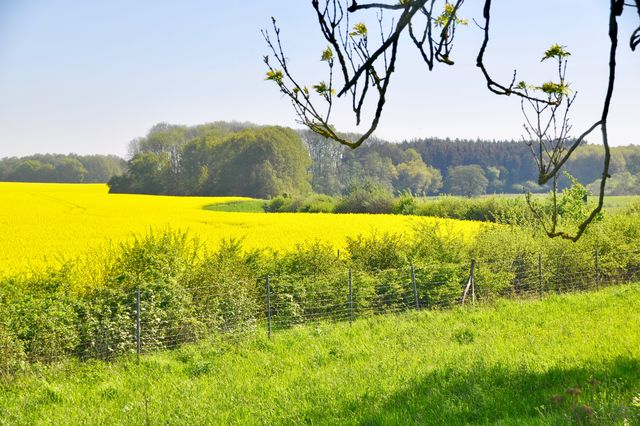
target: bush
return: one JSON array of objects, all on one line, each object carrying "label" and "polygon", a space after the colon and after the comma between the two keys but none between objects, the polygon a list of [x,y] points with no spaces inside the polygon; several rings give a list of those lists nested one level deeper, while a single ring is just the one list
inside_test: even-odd
[{"label": "bush", "polygon": [[336,202],[334,198],[330,196],[326,195],[314,195],[305,199],[302,205],[298,211],[302,212],[315,213],[330,213],[334,212]]},{"label": "bush", "polygon": [[422,216],[427,216],[447,218],[463,219],[467,218],[471,199],[464,199],[460,197],[448,196],[441,196],[435,200],[422,202],[416,209],[416,214]]},{"label": "bush", "polygon": [[274,198],[263,206],[265,212],[279,212],[344,213],[396,214],[426,216],[502,223],[519,225],[532,221],[532,215],[524,200],[520,198],[501,198],[497,197],[477,198],[467,198],[447,195],[439,197],[435,200],[417,199],[407,192],[395,199],[387,188],[376,183],[366,182],[351,186],[346,195],[337,199],[327,195],[316,194],[306,197],[291,197],[285,194]]},{"label": "bush", "polygon": [[350,260],[354,269],[356,269],[373,272],[405,266],[409,264],[407,256],[408,254],[408,245],[404,240],[402,235],[386,233],[381,235],[375,234],[371,236],[367,237],[360,235],[354,238],[347,237],[346,248]]},{"label": "bush", "polygon": [[26,359],[22,342],[4,325],[0,322],[0,380],[6,379],[22,369],[25,363]]},{"label": "bush", "polygon": [[98,288],[85,295],[86,302],[79,313],[80,326],[79,331],[82,344],[78,355],[82,358],[112,359],[116,356],[129,352],[134,352],[136,348],[136,293],[115,288]]},{"label": "bush", "polygon": [[299,197],[293,198],[287,195],[282,195],[274,198],[263,206],[265,212],[279,213],[290,212],[319,213],[330,213],[334,211],[335,205],[335,201],[333,197],[326,195],[316,194],[306,197]]},{"label": "bush", "polygon": [[[387,233],[353,237],[347,240],[345,252],[340,257],[332,244],[316,241],[298,246],[288,253],[243,250],[241,239],[225,241],[215,251],[205,252],[183,233],[168,231],[152,233],[119,245],[97,257],[28,277],[5,278],[0,283],[0,377],[20,370],[26,361],[45,362],[68,356],[109,359],[136,350],[137,289],[141,295],[142,349],[166,348],[197,340],[206,335],[254,328],[265,315],[265,275],[270,274],[271,312],[275,326],[287,327],[312,319],[347,319],[349,315],[348,269],[352,269],[353,314],[359,317],[411,307],[415,304],[410,268],[413,263],[420,306],[428,308],[446,307],[459,303],[469,275],[470,261],[475,258],[476,296],[481,300],[490,300],[498,296],[532,296],[540,291],[538,259],[542,258],[542,283],[544,292],[591,289],[595,287],[595,248],[599,254],[599,285],[640,280],[640,251],[636,248],[640,235],[640,216],[617,215],[590,226],[578,243],[545,237],[528,221],[522,226],[489,225],[482,227],[472,243],[447,225],[417,224],[414,236]],[[89,261],[94,265],[86,273]],[[91,286],[85,285],[89,274]]]},{"label": "bush", "polygon": [[10,280],[0,283],[0,312],[4,326],[11,330],[13,337],[19,341],[24,353],[29,360],[35,362],[40,362],[74,353],[79,342],[77,327],[78,323],[77,313],[78,299],[68,293],[69,282],[68,281],[69,269],[67,265],[59,271],[52,271],[26,278]]},{"label": "bush", "polygon": [[432,264],[428,265],[420,265],[415,268],[415,274],[417,290],[419,297],[419,305],[423,308],[442,308],[452,306],[460,301],[469,272],[464,265],[456,264]]},{"label": "bush", "polygon": [[259,298],[255,280],[257,275],[242,254],[241,241],[235,240],[228,240],[222,242],[218,250],[204,257],[183,280],[185,286],[191,297],[194,313],[208,332],[217,331],[228,332],[233,330],[252,326],[261,312],[256,303]]},{"label": "bush", "polygon": [[417,204],[415,198],[409,193],[405,193],[394,202],[394,206],[392,211],[394,214],[411,215],[416,214],[417,210]]},{"label": "bush", "polygon": [[346,195],[340,198],[334,210],[337,213],[360,213],[383,214],[389,214],[393,212],[394,206],[394,198],[390,191],[386,188],[377,184],[369,182],[352,186]]},{"label": "bush", "polygon": [[465,240],[463,231],[455,224],[441,223],[434,224],[419,222],[414,229],[414,235],[409,238],[410,243],[408,249],[408,254],[411,259],[418,261],[436,263],[468,263],[470,259],[470,252],[469,243]]},{"label": "bush", "polygon": [[265,203],[264,208],[265,212],[281,213],[286,212],[297,212],[300,208],[303,202],[301,198],[293,198],[286,194],[275,197],[269,202]]},{"label": "bush", "polygon": [[521,224],[527,220],[530,220],[532,215],[527,206],[525,201],[521,198],[501,198],[497,197],[475,198],[467,198],[452,196],[441,196],[434,200],[430,200],[424,201],[418,204],[415,209],[416,215],[490,222],[496,222],[510,224]]},{"label": "bush", "polygon": [[121,292],[117,298],[118,306],[113,309],[125,317],[127,312],[136,313],[136,291],[140,290],[141,320],[146,325],[141,337],[143,347],[151,347],[191,341],[198,337],[201,325],[195,318],[190,294],[181,281],[188,270],[195,262],[197,250],[191,243],[186,233],[168,230],[158,233],[149,232],[144,238],[135,238],[132,242],[123,244],[106,277],[105,287]]}]

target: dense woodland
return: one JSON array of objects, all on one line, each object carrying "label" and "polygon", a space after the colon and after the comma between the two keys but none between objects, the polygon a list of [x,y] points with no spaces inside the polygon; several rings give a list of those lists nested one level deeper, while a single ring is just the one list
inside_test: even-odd
[{"label": "dense woodland", "polygon": [[[297,131],[275,126],[257,126],[249,123],[216,122],[197,126],[183,126],[161,123],[153,127],[147,135],[130,142],[128,162],[114,156],[38,155],[21,158],[5,158],[0,161],[0,181],[53,182],[109,182],[112,192],[184,195],[241,195],[262,198],[270,198],[284,194],[297,196],[312,193],[339,195],[348,193],[365,185],[393,194],[433,195],[448,194],[469,196],[500,193],[544,192],[550,188],[537,186],[537,170],[527,146],[521,141],[456,140],[431,138],[390,143],[375,138],[356,150],[329,141],[309,131]],[[609,195],[640,194],[640,146],[615,147],[612,152],[611,177],[607,186]],[[602,146],[584,144],[572,156],[566,165],[566,171],[591,188],[596,190],[603,159]],[[570,179],[562,178],[561,186],[567,185]]]},{"label": "dense woodland", "polygon": [[[508,141],[458,140],[429,138],[393,143],[377,140],[353,150],[334,144],[328,143],[309,131],[300,133],[312,156],[312,179],[314,192],[333,194],[342,193],[354,179],[364,179],[376,181],[400,193],[408,190],[417,195],[443,193],[457,195],[474,195],[500,193],[544,192],[549,188],[537,186],[537,169],[527,145],[521,141]],[[640,146],[626,146],[612,149],[611,171],[612,175],[607,187],[611,195],[640,194]],[[585,144],[576,151],[566,165],[565,170],[584,184],[596,189],[603,160],[603,150],[601,146]],[[561,185],[566,186],[571,182],[567,179],[561,179]]]},{"label": "dense woodland", "polygon": [[258,126],[222,123],[193,127],[162,125],[155,126],[146,137],[133,141],[130,147],[132,157],[128,164],[128,170],[125,175],[112,178],[109,182],[111,192],[183,195],[238,195],[262,198],[268,198],[284,193],[299,195],[310,192],[311,188],[309,175],[310,159],[297,133],[290,129],[273,126]]},{"label": "dense woodland", "polygon": [[124,173],[127,166],[125,160],[113,155],[81,155],[71,154],[67,155],[57,154],[37,154],[21,158],[11,157],[0,159],[0,181],[19,182],[33,182],[98,183],[107,182],[112,176]]}]

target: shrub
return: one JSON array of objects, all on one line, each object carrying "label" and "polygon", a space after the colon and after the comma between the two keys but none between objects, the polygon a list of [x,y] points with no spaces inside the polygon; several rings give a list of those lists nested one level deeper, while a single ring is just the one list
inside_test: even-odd
[{"label": "shrub", "polygon": [[190,241],[186,233],[165,230],[160,232],[149,232],[146,236],[123,243],[112,254],[113,258],[106,262],[102,285],[85,294],[85,305],[81,311],[82,324],[83,356],[109,358],[134,349],[136,342],[137,291],[140,291],[141,322],[145,325],[141,332],[141,341],[143,348],[163,347],[194,340],[202,334],[203,326],[195,315],[191,296],[181,281],[187,270],[195,263],[197,242]]},{"label": "shrub", "polygon": [[353,267],[356,269],[372,272],[405,266],[409,264],[407,257],[408,251],[408,245],[405,241],[403,236],[399,234],[394,234],[386,233],[381,235],[375,234],[366,237],[361,235],[354,238],[348,237],[346,240],[346,249]]},{"label": "shrub", "polygon": [[78,321],[76,308],[78,304],[78,299],[68,293],[69,281],[68,283],[69,267],[65,266],[60,271],[50,271],[27,278],[8,280],[0,284],[1,289],[0,300],[0,313],[3,317],[2,321],[7,328],[12,331],[13,339],[17,339],[24,350],[24,354],[30,361],[39,362],[59,357],[73,353],[79,343],[77,329]]},{"label": "shrub", "polygon": [[[286,327],[312,319],[347,319],[349,315],[349,292],[348,269],[352,269],[353,313],[358,317],[414,306],[415,301],[409,265],[413,262],[420,306],[428,308],[446,307],[459,303],[469,275],[470,259],[475,258],[476,297],[485,301],[503,295],[516,296],[536,294],[540,290],[538,259],[542,259],[542,283],[544,292],[589,289],[595,286],[595,248],[599,253],[599,281],[600,285],[640,279],[640,251],[636,248],[640,233],[640,217],[619,215],[599,222],[590,227],[578,243],[548,238],[536,231],[530,222],[520,226],[488,225],[480,229],[473,242],[465,241],[464,236],[446,225],[417,224],[414,236],[387,234],[361,235],[347,240],[345,253],[341,258],[331,244],[315,241],[297,246],[292,252],[250,251],[243,249],[241,240],[226,240],[215,251],[205,252],[184,234],[168,230],[147,235],[119,245],[97,257],[90,257],[94,264],[89,273],[78,273],[77,269],[86,270],[86,263],[75,263],[28,277],[5,278],[0,283],[0,377],[18,371],[26,361],[45,362],[76,354],[82,358],[110,358],[136,350],[136,291],[140,290],[143,349],[172,347],[210,334],[230,332],[253,327],[265,316],[265,274],[271,274],[271,305],[274,325]],[[79,285],[90,275],[91,286]]]},{"label": "shrub", "polygon": [[249,259],[242,254],[242,242],[238,240],[224,240],[217,251],[207,255],[190,271],[183,281],[184,285],[189,292],[193,306],[194,314],[201,322],[207,331],[221,331],[226,332],[250,326],[255,322],[257,317],[261,311],[256,302],[259,298],[255,280],[257,275],[253,269]]},{"label": "shrub", "polygon": [[327,195],[322,195],[320,194],[311,196],[305,199],[301,206],[299,210],[300,212],[317,213],[331,213],[334,211],[336,202],[334,198]]},{"label": "shrub", "polygon": [[497,197],[475,198],[467,198],[452,196],[441,196],[434,200],[423,201],[416,206],[415,213],[417,215],[480,221],[505,223],[518,225],[532,219],[532,215],[523,198],[501,198]]},{"label": "shrub", "polygon": [[330,243],[317,240],[304,244],[298,244],[293,251],[282,254],[277,263],[276,268],[281,275],[316,276],[331,274],[336,272],[342,269],[344,272],[343,262],[339,259],[338,254],[334,247]]},{"label": "shrub", "polygon": [[401,196],[394,202],[394,206],[392,212],[395,214],[412,215],[416,214],[417,210],[417,204],[415,199],[410,193],[406,193]]},{"label": "shrub", "polygon": [[351,187],[346,195],[340,198],[335,208],[335,213],[368,213],[377,214],[392,213],[394,206],[394,199],[392,194],[387,188],[375,183],[370,182],[366,182]]},{"label": "shrub", "polygon": [[381,271],[373,274],[373,283],[375,295],[372,304],[376,308],[376,312],[390,312],[411,306],[413,297],[410,270],[407,266],[404,268]]},{"label": "shrub", "polygon": [[281,213],[286,212],[296,212],[300,209],[303,204],[303,198],[295,198],[285,194],[273,198],[272,200],[266,203],[263,208],[267,212]]},{"label": "shrub", "polygon": [[78,355],[82,358],[89,358],[110,359],[122,354],[135,351],[136,345],[136,293],[129,291],[124,291],[120,289],[107,287],[93,290],[85,296],[86,302],[79,313],[80,326],[79,331],[82,344]]},{"label": "shrub", "polygon": [[263,206],[265,212],[279,213],[288,212],[321,213],[330,213],[334,211],[335,205],[335,201],[333,197],[326,195],[317,194],[306,197],[297,197],[293,198],[287,195],[282,195],[274,198]]},{"label": "shrub", "polygon": [[457,303],[461,300],[464,285],[468,276],[469,272],[464,265],[456,264],[423,264],[415,267],[415,276],[420,308],[439,308],[448,307]]},{"label": "shrub", "polygon": [[0,323],[0,381],[11,376],[23,368],[26,360],[26,356],[24,352],[23,344],[4,324]]},{"label": "shrub", "polygon": [[428,223],[418,222],[414,228],[414,233],[409,240],[410,242],[408,250],[410,258],[417,261],[437,263],[452,263],[469,262],[470,257],[469,250],[469,243],[465,241],[463,233],[461,229],[450,224],[444,223],[432,224]]}]

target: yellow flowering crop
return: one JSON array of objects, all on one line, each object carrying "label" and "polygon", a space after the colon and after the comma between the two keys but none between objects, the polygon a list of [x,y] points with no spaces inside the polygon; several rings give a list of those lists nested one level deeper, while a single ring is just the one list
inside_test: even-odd
[{"label": "yellow flowering crop", "polygon": [[331,242],[338,248],[344,245],[345,237],[376,232],[410,232],[418,221],[433,223],[447,222],[447,229],[463,231],[469,237],[479,229],[480,223],[427,218],[387,215],[284,213],[279,214],[220,212],[202,209],[207,205],[245,199],[238,197],[181,197],[119,194],[108,194],[106,184],[58,184],[0,183],[0,276],[29,270],[78,256],[109,241],[115,242],[161,227],[187,231],[212,247],[224,238],[244,238],[244,246],[248,248],[272,248],[278,250],[292,249],[296,244],[318,239]]}]

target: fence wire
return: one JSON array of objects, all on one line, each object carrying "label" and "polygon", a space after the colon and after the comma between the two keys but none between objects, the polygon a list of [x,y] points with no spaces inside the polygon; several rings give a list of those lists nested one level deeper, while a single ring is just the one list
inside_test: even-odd
[{"label": "fence wire", "polygon": [[125,354],[139,354],[171,349],[207,339],[235,341],[266,333],[271,337],[281,331],[306,324],[321,322],[350,322],[379,315],[426,309],[445,309],[463,304],[486,303],[498,298],[539,299],[560,293],[590,291],[640,280],[640,249],[600,253],[562,253],[558,256],[547,257],[534,253],[520,253],[510,259],[477,259],[462,263],[427,263],[377,271],[345,270],[304,275],[274,274],[249,280],[227,280],[224,286],[192,283],[190,287],[168,289],[157,286],[105,293],[99,303],[89,304],[76,313],[75,321],[65,320],[61,312],[69,308],[64,303],[64,295],[54,295],[41,300],[42,314],[48,321],[35,327],[23,346],[27,361],[41,363],[55,362],[74,357],[82,360],[94,358],[109,360]]}]

